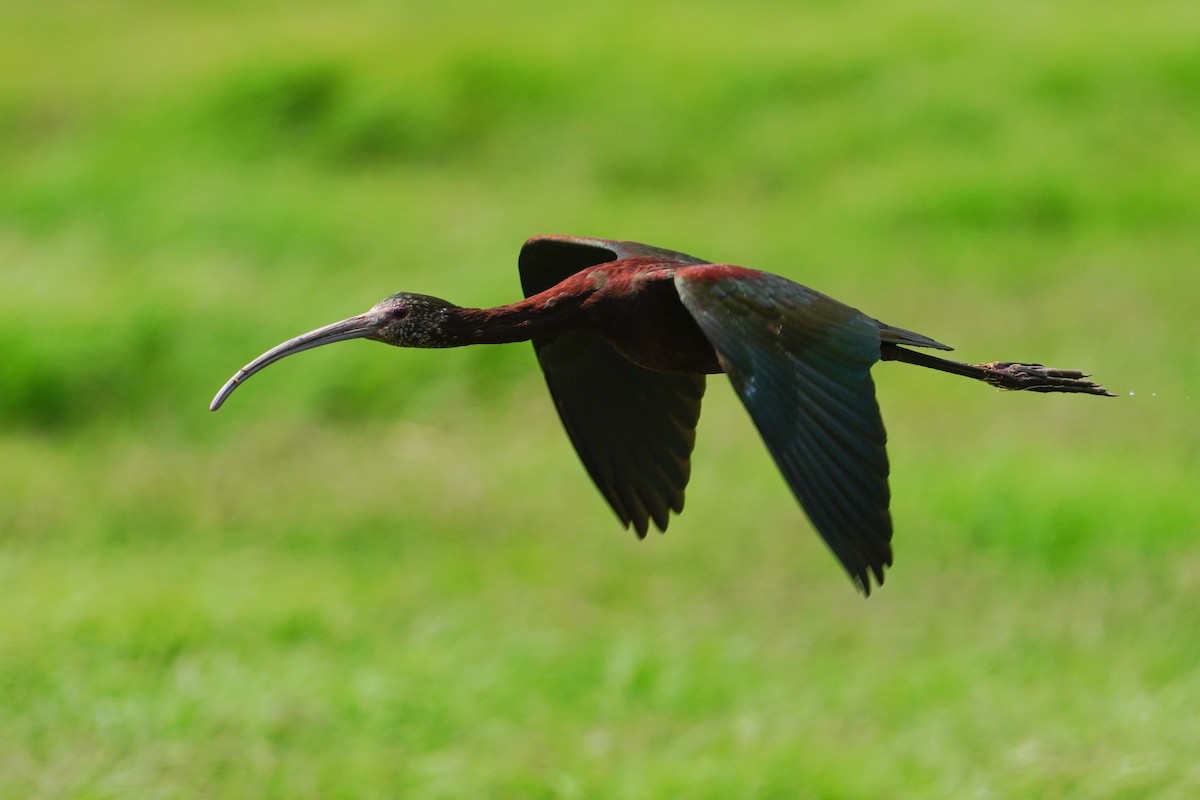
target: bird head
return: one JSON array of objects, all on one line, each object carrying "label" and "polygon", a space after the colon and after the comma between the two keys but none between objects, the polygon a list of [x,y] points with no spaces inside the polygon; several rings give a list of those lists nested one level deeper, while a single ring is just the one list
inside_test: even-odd
[{"label": "bird head", "polygon": [[442,347],[448,345],[442,332],[447,310],[457,307],[447,301],[432,296],[400,292],[383,299],[365,313],[314,330],[291,339],[273,348],[252,361],[236,373],[219,391],[210,405],[211,410],[217,410],[234,390],[252,375],[280,359],[315,347],[351,339],[364,338],[402,347]]},{"label": "bird head", "polygon": [[363,316],[368,318],[368,328],[361,337],[401,347],[441,347],[446,345],[442,333],[446,310],[458,307],[437,297],[411,293],[399,292],[382,300]]}]

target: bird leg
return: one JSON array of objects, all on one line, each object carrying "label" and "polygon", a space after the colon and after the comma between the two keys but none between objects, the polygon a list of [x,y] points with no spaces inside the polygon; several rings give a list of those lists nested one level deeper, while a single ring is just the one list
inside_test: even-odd
[{"label": "bird leg", "polygon": [[1040,364],[1028,364],[1016,362],[988,362],[982,364],[972,365],[985,372],[982,380],[1000,388],[1014,390],[1025,390],[1037,392],[1072,392],[1114,396],[1100,385],[1086,379],[1089,375],[1076,370],[1063,370],[1046,367]]},{"label": "bird leg", "polygon": [[975,364],[957,362],[906,349],[890,343],[884,343],[881,348],[881,360],[894,360],[930,368],[983,381],[1001,389],[1046,392],[1082,393],[1104,396],[1115,396],[1102,386],[1087,379],[1089,375],[1080,371],[1049,368],[1039,364],[1015,362],[990,362]]}]

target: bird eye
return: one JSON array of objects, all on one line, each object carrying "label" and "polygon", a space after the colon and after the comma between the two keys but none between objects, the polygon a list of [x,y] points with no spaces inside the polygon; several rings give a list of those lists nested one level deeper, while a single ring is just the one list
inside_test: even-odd
[{"label": "bird eye", "polygon": [[393,320],[400,320],[406,318],[409,313],[409,308],[402,306],[397,306],[390,309],[389,314]]}]

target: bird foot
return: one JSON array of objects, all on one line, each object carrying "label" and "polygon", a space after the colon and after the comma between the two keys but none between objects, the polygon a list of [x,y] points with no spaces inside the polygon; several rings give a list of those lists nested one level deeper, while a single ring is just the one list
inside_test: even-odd
[{"label": "bird foot", "polygon": [[1037,392],[1053,392],[1084,393],[1103,396],[1116,396],[1102,386],[1087,379],[1090,375],[1074,370],[1064,370],[1048,368],[1040,364],[1030,364],[1015,362],[990,362],[973,365],[984,372],[983,380],[999,388],[1010,390],[1023,390]]}]

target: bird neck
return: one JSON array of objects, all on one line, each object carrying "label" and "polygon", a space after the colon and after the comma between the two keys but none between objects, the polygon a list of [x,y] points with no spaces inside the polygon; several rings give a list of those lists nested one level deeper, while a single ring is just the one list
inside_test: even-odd
[{"label": "bird neck", "polygon": [[497,344],[527,341],[537,337],[556,335],[582,326],[581,307],[584,298],[559,295],[553,296],[543,293],[512,304],[485,309],[460,307],[449,310],[442,324],[443,335],[450,346],[462,346],[474,344]]}]

